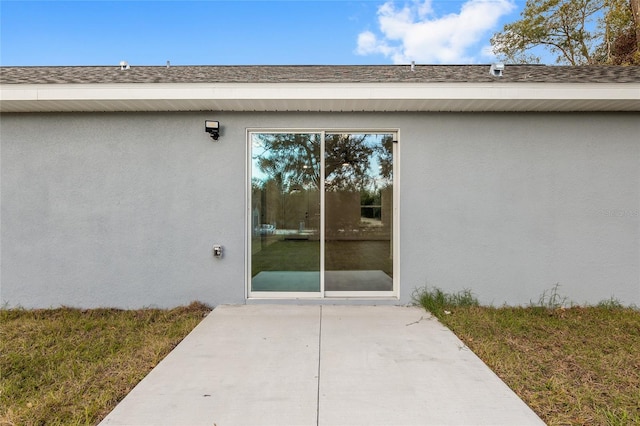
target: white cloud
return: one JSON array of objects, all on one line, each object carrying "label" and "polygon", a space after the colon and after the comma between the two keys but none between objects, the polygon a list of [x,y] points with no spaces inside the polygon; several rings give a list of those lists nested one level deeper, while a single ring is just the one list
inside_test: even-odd
[{"label": "white cloud", "polygon": [[378,40],[375,34],[369,31],[366,31],[359,34],[358,39],[358,44],[357,53],[361,55],[380,54],[389,57],[401,59],[401,52],[399,48],[390,46],[383,40]]},{"label": "white cloud", "polygon": [[392,59],[394,63],[407,63],[413,60],[422,63],[472,63],[487,53],[485,45],[491,30],[495,30],[499,19],[513,10],[515,6],[512,0],[466,0],[458,13],[452,13],[437,17],[432,6],[432,0],[414,0],[398,9],[393,1],[388,1],[378,8],[378,23],[381,37],[376,36],[372,31],[366,31],[359,34],[357,51],[359,55],[381,54]]}]

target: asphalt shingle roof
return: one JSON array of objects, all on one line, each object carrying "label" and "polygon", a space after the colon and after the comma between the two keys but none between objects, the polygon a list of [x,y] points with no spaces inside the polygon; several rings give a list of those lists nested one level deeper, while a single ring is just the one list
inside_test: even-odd
[{"label": "asphalt shingle roof", "polygon": [[489,73],[490,65],[416,65],[413,72],[410,65],[334,66],[330,65],[314,66],[140,66],[132,65],[129,69],[123,70],[118,66],[66,66],[44,67],[0,67],[0,84],[87,84],[148,83],[344,83],[410,82],[417,83],[456,82],[480,83],[485,82],[560,83],[640,83],[640,66],[580,66],[506,65],[503,77],[494,77]]}]

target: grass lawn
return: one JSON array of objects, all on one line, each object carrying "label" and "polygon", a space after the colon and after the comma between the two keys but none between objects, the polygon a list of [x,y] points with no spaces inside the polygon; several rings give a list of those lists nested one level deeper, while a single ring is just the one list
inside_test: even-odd
[{"label": "grass lawn", "polygon": [[0,310],[0,425],[90,425],[98,422],[165,356],[198,324],[210,309],[202,304],[195,303],[190,306],[168,310],[149,309],[129,311],[111,309],[81,310],[64,308],[49,310]]},{"label": "grass lawn", "polygon": [[[477,307],[472,298],[466,296],[433,305],[417,299],[448,326],[550,425],[619,425],[640,424],[640,311],[608,305],[565,309],[544,307],[514,308]],[[101,420],[203,317],[210,309],[200,303],[188,307],[166,310],[141,310],[137,311],[56,309],[52,310],[0,310],[0,425],[94,424]]]},{"label": "grass lawn", "polygon": [[[318,271],[320,267],[320,242],[316,240],[279,240],[274,235],[269,243],[264,245],[262,249],[252,254],[252,277],[262,271]],[[333,240],[326,242],[325,265],[327,270],[383,270],[388,276],[393,276],[392,265],[392,259],[390,255],[390,242],[386,240],[353,240],[339,241]]]},{"label": "grass lawn", "polygon": [[436,300],[428,294],[422,294],[418,300],[447,326],[471,349],[549,425],[623,425],[640,424],[640,311],[604,302],[600,306],[563,308],[558,306],[537,306],[514,308],[479,307],[467,291],[450,300],[446,297]]}]

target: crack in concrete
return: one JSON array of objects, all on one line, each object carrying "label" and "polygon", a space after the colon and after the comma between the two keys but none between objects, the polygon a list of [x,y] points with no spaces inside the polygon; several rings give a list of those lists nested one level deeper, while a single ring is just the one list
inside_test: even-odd
[{"label": "crack in concrete", "polygon": [[424,318],[424,316],[421,316],[419,320],[415,321],[404,325],[408,326],[420,323],[421,321],[431,319],[429,318]]}]

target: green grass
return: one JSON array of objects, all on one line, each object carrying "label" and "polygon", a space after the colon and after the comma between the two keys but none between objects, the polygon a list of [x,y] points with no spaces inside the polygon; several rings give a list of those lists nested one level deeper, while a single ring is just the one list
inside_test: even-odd
[{"label": "green grass", "polygon": [[621,425],[640,424],[640,310],[622,307],[619,302],[612,299],[591,307],[563,307],[567,300],[557,294],[557,287],[543,295],[537,304],[527,307],[480,307],[468,290],[452,296],[437,289],[419,289],[413,299],[432,313],[447,326],[499,376],[549,425]]},{"label": "green grass", "polygon": [[445,315],[449,315],[452,309],[460,307],[478,306],[479,302],[473,295],[470,290],[466,289],[454,294],[446,293],[437,287],[431,290],[423,289],[417,289],[413,296],[415,303],[422,306],[427,310],[440,319]]},{"label": "green grass", "polygon": [[264,245],[261,250],[252,254],[252,277],[262,271],[318,271],[320,267],[320,245],[319,241],[297,240],[282,241],[277,239],[277,237],[268,237],[272,239],[269,243]]},{"label": "green grass", "polygon": [[198,324],[210,308],[195,302],[189,306],[169,310],[147,309],[132,311],[109,309],[82,310],[66,308],[47,310],[0,310],[0,425],[90,425],[98,422],[165,356]]},{"label": "green grass", "polygon": [[[256,250],[252,255],[252,277],[262,271],[318,271],[320,267],[320,242],[316,240],[279,240],[277,236],[270,236],[265,239],[268,243],[264,244],[261,250]],[[392,277],[392,259],[389,254],[390,250],[390,242],[383,240],[358,240],[336,241],[326,241],[325,265],[327,270],[382,270]],[[257,242],[254,247],[258,246]]]}]

